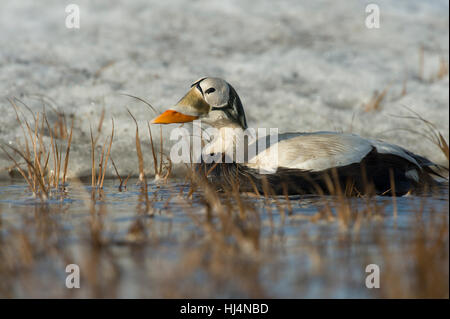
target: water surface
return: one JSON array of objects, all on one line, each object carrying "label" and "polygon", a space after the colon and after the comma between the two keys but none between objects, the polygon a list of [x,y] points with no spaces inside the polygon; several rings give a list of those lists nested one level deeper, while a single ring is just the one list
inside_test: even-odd
[{"label": "water surface", "polygon": [[[448,186],[432,196],[392,198],[388,197],[354,198],[343,201],[337,197],[299,196],[271,199],[242,196],[241,200],[220,193],[220,208],[212,207],[200,189],[189,195],[189,185],[181,181],[172,180],[165,184],[148,183],[148,200],[136,180],[129,180],[127,191],[118,191],[118,182],[108,179],[101,195],[92,193],[89,185],[73,182],[68,185],[66,194],[54,197],[45,203],[33,197],[24,183],[16,180],[0,182],[0,297],[128,297],[144,298],[163,297],[275,297],[300,298],[448,297]],[[81,289],[67,289],[65,266],[72,263],[80,266]],[[368,264],[377,264],[380,269],[380,289],[368,289],[365,284]]]}]

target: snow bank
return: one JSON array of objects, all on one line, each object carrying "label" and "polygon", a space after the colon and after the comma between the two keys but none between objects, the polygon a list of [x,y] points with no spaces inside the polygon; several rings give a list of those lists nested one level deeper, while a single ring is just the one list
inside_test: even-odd
[{"label": "snow bank", "polygon": [[[400,145],[440,163],[446,161],[439,150],[424,138],[401,129],[424,131],[419,122],[391,116],[409,113],[401,106],[406,105],[434,123],[448,140],[449,122],[449,74],[437,80],[429,80],[437,75],[441,58],[449,60],[449,21],[447,1],[375,1],[381,9],[381,29],[367,29],[365,23],[367,1],[311,1],[307,3],[296,1],[151,1],[145,0],[121,2],[117,1],[98,2],[75,0],[81,11],[81,29],[65,28],[65,2],[55,0],[40,2],[30,0],[0,2],[0,111],[0,142],[16,144],[22,133],[15,120],[15,113],[5,98],[14,96],[19,97],[35,112],[43,109],[37,94],[54,99],[60,111],[76,117],[69,175],[90,175],[89,126],[96,128],[103,105],[106,111],[102,141],[110,131],[110,119],[114,117],[116,130],[112,154],[121,173],[137,172],[134,140],[135,126],[127,112],[127,108],[138,118],[146,156],[146,165],[151,173],[151,155],[149,151],[146,122],[155,115],[145,105],[118,93],[129,93],[145,99],[161,110],[178,101],[193,81],[203,76],[222,76],[236,88],[244,104],[249,125],[255,127],[279,127],[280,131],[349,130],[370,138],[380,138]],[[364,106],[375,94],[386,89],[387,93],[382,102],[380,111],[364,112]],[[5,168],[11,164],[0,153],[0,177],[7,176]],[[423,47],[423,74],[420,65],[421,47]],[[164,135],[168,137],[170,127],[164,127]],[[156,138],[160,129],[154,128]],[[406,94],[401,94],[406,83]]]}]

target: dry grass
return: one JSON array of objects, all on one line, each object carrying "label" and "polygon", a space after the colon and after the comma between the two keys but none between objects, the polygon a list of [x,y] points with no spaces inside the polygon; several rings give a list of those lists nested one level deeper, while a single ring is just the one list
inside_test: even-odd
[{"label": "dry grass", "polygon": [[[29,123],[14,99],[10,99],[9,101],[15,112],[17,121],[23,132],[23,140],[18,144],[22,146],[17,147],[6,144],[0,146],[4,153],[12,162],[20,174],[29,186],[34,196],[38,197],[44,200],[50,196],[56,194],[64,190],[67,174],[74,121],[73,120],[70,128],[70,132],[67,132],[66,119],[58,115],[58,120],[51,126],[49,123],[46,113],[34,113],[27,107],[33,117],[33,123]],[[50,142],[44,140],[44,133],[47,130],[50,136]],[[65,153],[62,149],[61,139],[66,139]],[[56,131],[59,135],[54,135]],[[64,161],[62,157],[64,153]]]},{"label": "dry grass", "polygon": [[365,104],[364,109],[365,112],[379,111],[381,108],[382,103],[386,96],[389,87],[384,88],[381,92],[375,91],[372,97],[369,102]]},{"label": "dry grass", "polygon": [[[418,69],[413,71],[417,72],[415,76],[419,81],[427,83],[433,83],[441,80],[448,76],[449,72],[449,64],[446,57],[443,56],[439,58],[439,64],[437,70],[429,75],[425,77],[425,50],[424,46],[420,46],[418,54]],[[370,98],[368,102],[363,105],[364,112],[373,112],[380,111],[385,100],[386,102],[387,94],[391,85],[392,84],[388,84],[385,88],[380,91],[376,90]],[[400,99],[408,94],[407,88],[408,76],[406,71],[402,83],[402,88],[400,94],[397,96],[395,96],[391,99]]]},{"label": "dry grass", "polygon": [[448,221],[448,217],[445,212],[439,212],[432,210],[428,212],[423,210],[416,213],[416,221],[412,222],[414,231],[411,238],[406,236],[398,238],[404,248],[399,259],[398,252],[387,241],[378,234],[373,234],[374,240],[377,244],[377,248],[383,258],[385,271],[384,280],[391,286],[380,291],[382,297],[389,298],[449,298],[448,268],[449,262]]},{"label": "dry grass", "polygon": [[[419,136],[423,137],[438,148],[447,160],[449,162],[449,147],[448,143],[443,136],[439,131],[434,124],[427,120],[419,114],[406,106],[402,106],[413,115],[407,116],[391,115],[395,117],[404,119],[417,121],[424,124],[425,128],[422,131],[406,129],[398,129],[400,130],[404,130]],[[448,172],[448,166],[447,169]]]},{"label": "dry grass", "polygon": [[[394,238],[388,227],[381,227],[392,213],[387,207],[388,202],[369,197],[361,199],[335,196],[319,197],[311,202],[316,208],[317,214],[304,216],[297,206],[306,200],[264,197],[260,200],[235,192],[220,194],[201,176],[192,176],[195,185],[194,198],[190,199],[187,192],[174,201],[168,200],[162,214],[167,217],[174,213],[189,216],[193,226],[183,230],[192,239],[177,241],[177,259],[166,266],[159,266],[161,256],[154,260],[151,255],[162,252],[176,234],[175,230],[164,235],[164,223],[143,218],[142,209],[136,206],[136,217],[124,235],[111,235],[109,215],[113,213],[105,204],[100,204],[86,190],[83,196],[87,214],[78,232],[69,231],[61,225],[61,207],[37,206],[35,214],[27,216],[26,227],[3,222],[0,212],[0,234],[9,234],[0,238],[0,296],[17,296],[11,288],[21,286],[24,291],[38,293],[41,283],[33,273],[34,269],[44,262],[53,264],[56,268],[69,263],[78,263],[84,273],[82,290],[55,289],[54,296],[77,297],[120,297],[121,287],[130,285],[130,273],[134,271],[140,280],[132,282],[136,290],[142,289],[143,296],[178,297],[204,297],[219,294],[259,298],[276,296],[270,287],[283,277],[283,255],[311,261],[310,267],[299,266],[295,272],[300,278],[293,278],[287,288],[294,292],[291,297],[307,296],[307,288],[319,278],[327,282],[331,296],[344,285],[351,284],[355,279],[342,269],[364,269],[364,265],[374,262],[382,266],[382,288],[373,297],[421,297],[448,298],[448,277],[448,215],[444,212],[429,212],[426,203],[416,209],[417,218],[411,218],[410,231],[401,231]],[[293,230],[298,222],[304,225],[302,235],[295,247],[287,245],[282,234],[285,229]],[[67,248],[64,238],[75,236],[79,247],[77,254]],[[369,241],[371,249],[362,254],[353,252],[358,246],[364,249],[365,241]],[[149,200],[150,211],[160,204],[160,200]],[[72,182],[72,189],[85,189],[85,184]],[[125,266],[123,257],[129,263],[136,263],[136,269]],[[337,273],[349,282],[342,282],[331,275]],[[324,230],[318,238],[313,224]],[[293,208],[293,214],[286,214],[288,202]],[[338,234],[326,233],[333,230],[333,225],[338,226]],[[339,258],[341,254],[350,254],[351,259]],[[204,274],[205,281],[197,279],[199,273]],[[180,211],[180,201],[186,203]],[[359,280],[363,285],[364,276]],[[51,267],[47,272],[54,273]]]},{"label": "dry grass", "polygon": [[[130,175],[123,179],[111,155],[114,135],[114,120],[111,133],[97,148],[104,119],[103,111],[97,129],[91,132],[92,169],[90,190],[76,178],[69,181],[68,196],[73,192],[84,201],[80,210],[87,213],[77,219],[71,214],[72,204],[46,204],[33,206],[34,212],[20,211],[21,223],[8,221],[0,208],[0,297],[52,295],[59,297],[121,297],[125,286],[141,292],[143,297],[277,297],[277,291],[271,288],[286,279],[286,270],[293,276],[285,286],[291,297],[307,296],[312,286],[321,287],[322,297],[334,296],[344,287],[356,285],[356,292],[364,282],[364,266],[370,263],[380,264],[382,271],[382,289],[366,293],[371,297],[448,298],[448,212],[433,211],[423,197],[409,221],[406,230],[396,229],[402,199],[394,197],[381,200],[375,196],[347,197],[351,187],[341,187],[336,176],[329,176],[327,187],[333,195],[309,197],[275,196],[268,183],[264,183],[263,192],[255,196],[239,193],[238,181],[220,194],[207,178],[209,171],[192,169],[186,178],[185,187],[177,190],[168,180],[172,165],[163,152],[163,142],[161,137],[158,154],[155,148],[150,124],[148,130],[155,179],[166,183],[149,183],[145,170],[144,154],[136,118],[129,112],[136,126],[135,145],[139,176],[139,193],[136,199],[135,216],[124,231],[115,229],[119,224],[111,220],[118,214],[102,195],[109,158],[120,184],[119,191],[126,189]],[[18,107],[13,104],[24,135],[21,148],[2,147],[34,193],[44,199],[66,182],[73,126],[63,134],[64,120],[51,125],[44,114],[35,115],[32,125],[24,120]],[[70,263],[79,264],[83,272],[82,290],[63,289],[60,280],[51,281],[44,291],[39,269],[45,264],[45,273],[59,279],[63,268]],[[448,158],[448,144],[431,124],[421,119],[427,126],[427,134]],[[176,257],[162,258],[166,251],[175,252]],[[43,130],[51,132],[48,143],[44,140]],[[355,279],[351,271],[362,271],[361,278]],[[288,257],[295,261],[295,267],[283,262]],[[308,205],[313,214],[306,214],[301,205]],[[171,195],[162,199],[163,189]],[[394,221],[394,233],[390,223],[391,216]],[[392,190],[396,189],[391,177]],[[59,136],[55,138],[55,126]],[[161,215],[163,219],[151,218]]]},{"label": "dry grass", "polygon": [[426,78],[424,72],[425,66],[425,50],[423,45],[419,49],[418,73],[418,77],[420,81],[431,83],[438,81],[444,78],[448,75],[449,71],[449,66],[448,62],[444,56],[440,57],[439,60],[439,66],[437,70],[437,71],[432,74],[427,78]]},{"label": "dry grass", "polygon": [[111,158],[111,162],[114,168],[114,170],[116,174],[117,178],[118,178],[120,183],[118,189],[121,193],[122,190],[126,190],[127,186],[127,183],[131,175],[132,174],[128,174],[128,175],[124,180],[121,176],[118,171],[117,166],[116,166],[114,161],[112,157]]},{"label": "dry grass", "polygon": [[112,129],[111,134],[109,137],[109,143],[108,140],[108,136],[105,140],[101,149],[97,164],[95,153],[97,142],[100,136],[103,119],[102,115],[100,122],[99,127],[97,131],[98,133],[95,139],[93,135],[92,130],[90,128],[91,148],[91,185],[92,189],[102,189],[103,187],[108,161],[110,157],[114,135],[114,120],[112,120]]}]

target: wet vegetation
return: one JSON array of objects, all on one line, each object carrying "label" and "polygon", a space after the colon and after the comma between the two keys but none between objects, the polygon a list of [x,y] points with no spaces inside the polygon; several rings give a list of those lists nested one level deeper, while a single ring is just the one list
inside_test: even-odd
[{"label": "wet vegetation", "polygon": [[[11,161],[11,181],[0,183],[0,297],[169,297],[286,297],[290,298],[319,297],[448,298],[449,245],[448,184],[444,183],[439,190],[422,196],[390,197],[371,196],[349,197],[336,185],[334,194],[327,196],[274,196],[269,187],[257,195],[237,192],[238,186],[218,192],[209,181],[208,172],[186,166],[184,179],[171,177],[172,165],[168,156],[161,152],[164,141],[160,138],[158,148],[152,136],[152,127],[148,124],[149,149],[144,148],[140,138],[140,128],[133,114],[128,111],[136,130],[135,146],[138,163],[135,173],[127,174],[120,171],[120,160],[111,156],[115,137],[113,119],[111,132],[106,136],[102,135],[103,112],[96,129],[90,129],[91,175],[88,179],[67,179],[74,121],[59,113],[50,122],[46,111],[35,113],[17,99],[11,99],[10,103],[24,134],[19,147],[2,144],[1,149]],[[434,126],[415,113],[411,119],[425,123],[424,135],[441,150],[448,160],[448,144]],[[81,289],[67,289],[65,285],[67,264],[78,264],[81,272]],[[381,275],[379,290],[365,287],[366,267],[370,264],[378,264]],[[143,152],[152,152],[154,176],[147,176]],[[31,112],[33,121],[28,123],[23,112]]]}]

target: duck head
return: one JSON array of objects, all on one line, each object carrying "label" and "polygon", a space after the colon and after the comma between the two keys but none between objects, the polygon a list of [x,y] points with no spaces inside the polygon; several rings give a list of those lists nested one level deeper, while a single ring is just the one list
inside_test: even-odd
[{"label": "duck head", "polygon": [[207,124],[215,127],[236,126],[246,129],[247,125],[244,111],[239,97],[233,87],[221,78],[206,77],[199,80],[193,83],[190,90],[186,94],[177,104],[164,112],[153,120],[152,123],[157,124],[186,123],[199,119]]}]

